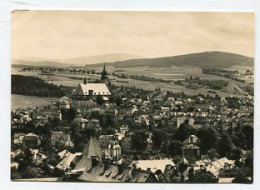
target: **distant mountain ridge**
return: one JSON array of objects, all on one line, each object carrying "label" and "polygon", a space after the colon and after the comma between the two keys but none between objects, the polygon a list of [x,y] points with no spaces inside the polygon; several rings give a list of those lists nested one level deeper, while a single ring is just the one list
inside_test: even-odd
[{"label": "distant mountain ridge", "polygon": [[107,63],[119,61],[123,61],[131,59],[136,59],[141,58],[141,56],[132,54],[122,53],[119,53],[115,54],[107,54],[101,55],[87,56],[75,58],[67,59],[49,59],[33,57],[20,59],[14,59],[12,60],[12,64],[18,64],[44,66],[54,66],[52,67],[58,66],[56,67],[63,66],[82,66],[92,64],[102,63],[106,62]]},{"label": "distant mountain ridge", "polygon": [[176,66],[177,67],[183,67],[206,68],[220,68],[225,69],[229,68],[233,66],[245,66],[254,67],[254,58],[248,57],[241,55],[232,53],[212,51],[213,52],[207,52],[188,54],[175,56],[154,58],[140,58],[140,56],[129,54],[109,54],[93,56],[81,57],[72,59],[56,60],[44,60],[41,58],[33,58],[30,60],[12,60],[12,64],[17,65],[45,66],[52,67],[80,67],[84,66],[93,68],[103,66],[104,62],[108,66],[112,66],[116,68],[139,67],[150,67],[155,68]]},{"label": "distant mountain ridge", "polygon": [[[110,63],[106,64],[108,65],[120,68],[127,67],[143,67],[147,66],[155,68],[166,67],[176,66],[179,67],[185,67],[208,68],[227,68],[238,65],[241,66],[251,66],[253,67],[254,62],[253,58],[237,54],[222,52],[213,51],[211,52],[206,52],[189,54],[176,56],[167,57],[153,58],[149,58],[135,59]],[[99,66],[102,64],[96,64],[94,65],[90,65],[93,66]]]}]

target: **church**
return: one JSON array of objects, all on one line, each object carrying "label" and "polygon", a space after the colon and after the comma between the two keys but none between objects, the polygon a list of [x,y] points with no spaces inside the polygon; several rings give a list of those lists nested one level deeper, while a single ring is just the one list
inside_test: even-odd
[{"label": "church", "polygon": [[101,95],[102,96],[110,96],[111,94],[111,93],[108,87],[109,80],[107,74],[107,72],[105,68],[105,63],[104,66],[103,70],[101,74],[101,82],[99,83],[88,83],[85,77],[84,82],[79,84],[75,91],[73,95],[74,98],[79,99],[85,99],[89,97],[97,96]]}]

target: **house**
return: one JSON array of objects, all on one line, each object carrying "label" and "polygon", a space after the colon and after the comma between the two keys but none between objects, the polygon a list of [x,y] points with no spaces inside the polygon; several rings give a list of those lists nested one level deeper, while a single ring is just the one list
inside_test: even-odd
[{"label": "house", "polygon": [[27,123],[32,120],[29,115],[22,115],[20,118],[20,122],[23,123]]},{"label": "house", "polygon": [[87,125],[88,121],[88,120],[80,116],[76,116],[76,119],[75,117],[74,122],[78,123],[81,129],[85,129]]},{"label": "house", "polygon": [[17,145],[23,144],[23,139],[26,134],[22,133],[15,133],[13,138],[13,142],[16,146]]},{"label": "house", "polygon": [[200,148],[197,146],[193,144],[188,144],[183,147],[182,148],[182,155],[186,157],[199,157],[200,152]]},{"label": "house", "polygon": [[38,135],[31,133],[29,133],[23,137],[23,145],[29,148],[33,149],[37,149],[40,144],[40,137],[39,139]]},{"label": "house", "polygon": [[124,137],[125,135],[121,133],[117,132],[117,129],[115,135],[114,133],[114,138],[118,140],[119,141],[121,141]]},{"label": "house", "polygon": [[[85,114],[89,112],[94,111],[94,110],[99,108],[99,105],[91,99],[87,100],[73,100],[72,103],[73,107],[77,108],[82,112],[80,113]],[[98,112],[100,111],[99,109]]]},{"label": "house", "polygon": [[64,156],[63,160],[58,164],[56,166],[57,169],[65,171],[66,170],[74,169],[74,168],[78,162],[82,153],[70,153],[66,154],[66,156]]},{"label": "house", "polygon": [[65,96],[61,97],[63,98],[60,98],[56,104],[58,105],[58,109],[70,109],[71,105],[71,102],[69,98]]},{"label": "house", "polygon": [[105,153],[105,155],[106,155],[110,156],[108,157],[114,160],[119,160],[121,157],[121,147],[118,142],[119,141],[113,141],[109,143],[108,147],[104,149]]},{"label": "house", "polygon": [[51,135],[51,145],[54,146],[58,146],[62,145],[65,146],[72,147],[73,145],[72,141],[70,139],[70,135],[66,133],[65,133],[62,131],[53,131]]},{"label": "house", "polygon": [[142,124],[143,124],[147,126],[149,125],[149,116],[147,115],[140,115],[137,120],[136,122]]},{"label": "house", "polygon": [[219,173],[221,169],[229,168],[233,168],[235,166],[235,162],[234,160],[230,160],[225,157],[223,158],[221,158],[210,163],[205,167],[207,171],[211,172],[213,175],[218,176],[219,176]]},{"label": "house", "polygon": [[99,143],[102,149],[103,148],[104,149],[108,147],[109,143],[114,140],[114,135],[101,135],[98,140]]},{"label": "house", "polygon": [[190,118],[186,117],[182,116],[184,117],[175,117],[170,121],[171,125],[176,126],[176,128],[179,128],[181,124],[183,124],[186,120],[189,125],[194,125],[195,120],[193,119],[195,118],[189,117]]},{"label": "house", "polygon": [[194,135],[190,135],[188,138],[183,141],[184,146],[182,148],[182,155],[186,157],[188,156],[191,157],[198,157],[200,153],[200,148],[197,146],[195,145],[199,143],[199,139],[198,137]]},{"label": "house", "polygon": [[198,137],[194,135],[190,135],[188,138],[183,141],[183,144],[195,144],[199,143],[199,138]]}]

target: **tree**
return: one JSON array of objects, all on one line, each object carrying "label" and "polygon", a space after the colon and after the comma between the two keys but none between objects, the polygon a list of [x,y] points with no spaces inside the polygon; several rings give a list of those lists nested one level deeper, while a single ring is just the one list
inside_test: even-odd
[{"label": "tree", "polygon": [[189,171],[189,178],[187,182],[190,183],[218,183],[219,180],[210,172],[205,170],[206,169],[200,169],[202,170],[198,170],[193,174],[192,175]]},{"label": "tree", "polygon": [[108,114],[106,116],[106,127],[111,126],[109,127],[114,127],[115,126],[114,117]]},{"label": "tree", "polygon": [[216,160],[215,159],[219,158],[219,154],[217,153],[216,149],[210,149],[212,150],[208,150],[207,153],[208,157],[212,160]]},{"label": "tree", "polygon": [[220,140],[218,144],[218,148],[217,150],[221,158],[222,157],[228,157],[230,156],[230,152],[232,149],[232,143],[229,136],[225,133],[223,133]]},{"label": "tree", "polygon": [[161,149],[162,144],[167,140],[167,134],[164,132],[160,130],[155,130],[157,131],[154,131],[152,138],[153,143],[153,147],[156,149]]},{"label": "tree", "polygon": [[87,128],[85,131],[87,138],[90,139],[90,137],[95,137],[96,135],[96,130],[92,128]]},{"label": "tree", "polygon": [[191,135],[194,134],[196,134],[197,131],[190,125],[189,124],[187,119],[185,122],[181,124],[179,128],[176,129],[175,134],[175,139],[178,140],[183,141]]},{"label": "tree", "polygon": [[36,168],[29,166],[28,166],[25,171],[25,172],[22,173],[22,177],[25,178],[33,178],[37,177],[37,168]]},{"label": "tree", "polygon": [[97,104],[101,106],[104,102],[103,97],[101,96],[97,96],[96,100]]},{"label": "tree", "polygon": [[68,121],[71,122],[73,121],[76,116],[77,110],[73,108],[69,108],[71,109],[68,109]]},{"label": "tree", "polygon": [[247,153],[245,160],[245,166],[250,168],[253,169],[253,152],[251,151]]},{"label": "tree", "polygon": [[233,160],[239,161],[241,157],[242,153],[242,152],[241,148],[235,148],[231,150],[231,154],[230,158]]},{"label": "tree", "polygon": [[23,153],[22,153],[17,156],[16,156],[14,161],[16,161],[19,165],[18,169],[20,172],[24,172],[27,168],[28,166],[32,165],[33,157],[33,155],[30,149],[28,148],[26,148]]},{"label": "tree", "polygon": [[242,171],[239,171],[236,175],[234,179],[233,178],[232,183],[252,183],[252,181],[250,181]]},{"label": "tree", "polygon": [[199,146],[200,148],[201,154],[203,154],[207,153],[207,151],[213,148],[214,148],[214,146],[217,142],[219,134],[215,129],[211,128],[206,128],[208,129],[201,128],[200,130],[199,128],[197,135],[200,140]]},{"label": "tree", "polygon": [[171,156],[173,157],[177,155],[182,155],[182,151],[183,143],[177,140],[174,141],[170,143],[168,151]]},{"label": "tree", "polygon": [[69,108],[71,109],[61,109],[62,117],[63,120],[67,120],[68,122],[72,122],[76,116],[77,112],[78,111],[74,108]]},{"label": "tree", "polygon": [[136,131],[132,137],[132,147],[136,150],[140,152],[144,151],[147,147],[147,135],[146,135],[144,130],[139,130],[137,131]]},{"label": "tree", "polygon": [[11,179],[19,179],[23,178],[21,177],[21,173],[15,169],[13,168],[11,168]]},{"label": "tree", "polygon": [[117,106],[120,106],[122,103],[122,98],[118,96],[116,99],[116,102],[115,102]]},{"label": "tree", "polygon": [[246,125],[242,127],[242,131],[245,141],[245,147],[243,148],[250,150],[253,148],[253,138],[254,136],[253,131],[253,127],[249,125]]},{"label": "tree", "polygon": [[59,126],[60,124],[60,119],[56,117],[52,119],[51,122],[52,127],[55,128]]}]

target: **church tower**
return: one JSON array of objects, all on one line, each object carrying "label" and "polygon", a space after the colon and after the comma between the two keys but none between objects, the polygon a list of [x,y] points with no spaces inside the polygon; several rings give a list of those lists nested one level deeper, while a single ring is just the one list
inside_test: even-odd
[{"label": "church tower", "polygon": [[102,70],[101,77],[101,82],[106,83],[108,82],[108,78],[107,73],[105,66],[105,62],[104,64],[103,71]]}]

